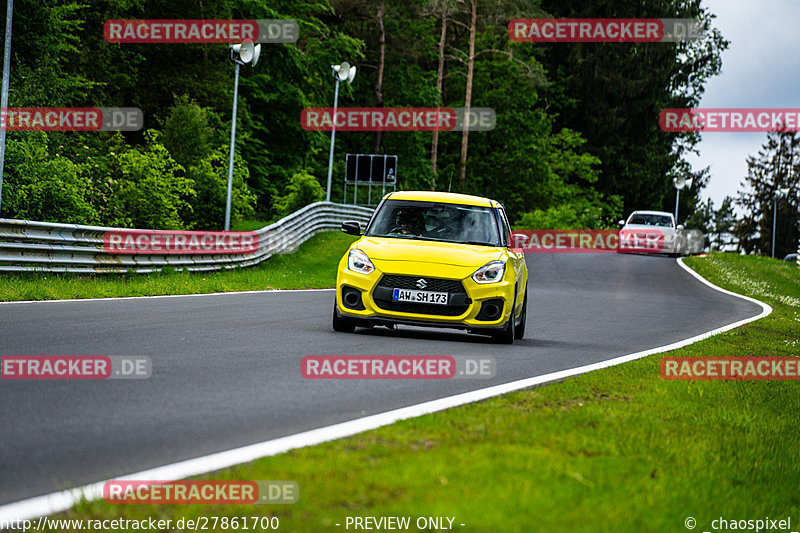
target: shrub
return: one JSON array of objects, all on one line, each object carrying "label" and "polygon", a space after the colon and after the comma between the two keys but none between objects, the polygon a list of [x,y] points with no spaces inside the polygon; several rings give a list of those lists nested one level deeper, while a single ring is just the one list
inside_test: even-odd
[{"label": "shrub", "polygon": [[309,204],[323,200],[325,197],[325,191],[314,176],[304,171],[293,174],[286,189],[286,194],[275,199],[274,206],[276,213],[279,217],[284,217],[296,211]]},{"label": "shrub", "polygon": [[10,218],[80,224],[95,224],[99,222],[98,212],[88,201],[87,196],[91,187],[89,180],[78,173],[78,168],[72,161],[58,154],[51,156],[48,150],[48,138],[44,132],[27,132],[14,137],[9,137],[7,146],[2,204],[2,216]]},{"label": "shrub", "polygon": [[114,226],[156,229],[188,229],[192,211],[191,202],[196,196],[192,180],[186,177],[184,168],[176,163],[164,146],[158,140],[158,132],[149,129],[145,134],[146,143],[143,148],[132,148],[116,155],[116,172],[108,202],[110,222]]}]

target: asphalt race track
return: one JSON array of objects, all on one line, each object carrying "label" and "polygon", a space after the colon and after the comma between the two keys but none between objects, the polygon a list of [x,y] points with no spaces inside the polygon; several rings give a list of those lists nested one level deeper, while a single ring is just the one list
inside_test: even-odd
[{"label": "asphalt race track", "polygon": [[[276,292],[92,301],[0,304],[0,355],[146,355],[153,360],[152,378],[141,380],[0,380],[0,505],[18,500],[394,409],[467,391],[583,365],[675,342],[761,313],[758,305],[715,291],[695,279],[667,257],[606,254],[529,254],[529,307],[526,338],[509,347],[491,344],[489,339],[456,331],[413,328],[360,330],[355,334],[334,333],[330,327],[333,291]],[[307,355],[491,355],[497,358],[497,376],[490,380],[305,380],[300,373],[300,359]]]}]

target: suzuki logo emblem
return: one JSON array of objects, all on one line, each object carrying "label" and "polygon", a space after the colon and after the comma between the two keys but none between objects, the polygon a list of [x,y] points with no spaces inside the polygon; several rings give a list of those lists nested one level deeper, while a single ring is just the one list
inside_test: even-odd
[{"label": "suzuki logo emblem", "polygon": [[423,289],[427,286],[427,282],[425,279],[421,278],[416,281],[416,285],[419,289]]}]

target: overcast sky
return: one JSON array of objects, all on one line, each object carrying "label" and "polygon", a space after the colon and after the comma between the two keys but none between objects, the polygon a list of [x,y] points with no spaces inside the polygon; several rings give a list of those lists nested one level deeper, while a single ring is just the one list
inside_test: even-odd
[{"label": "overcast sky", "polygon": [[[800,0],[767,0],[760,2],[749,0],[706,0],[702,3],[717,17],[713,23],[731,43],[722,56],[722,73],[708,81],[699,108],[800,108],[800,50],[797,43],[797,27],[800,22]],[[746,158],[750,155],[756,155],[767,138],[767,133],[704,133],[698,146],[700,156],[686,156],[696,171],[710,165],[711,180],[704,192],[704,198],[710,197],[717,209],[726,195],[735,197],[747,172]]]}]

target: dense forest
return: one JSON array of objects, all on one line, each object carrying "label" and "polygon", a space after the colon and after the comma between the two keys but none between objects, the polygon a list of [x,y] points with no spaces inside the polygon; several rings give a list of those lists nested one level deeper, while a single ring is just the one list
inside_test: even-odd
[{"label": "dense forest", "polygon": [[[558,0],[14,0],[9,106],[139,107],[144,112],[144,129],[132,132],[8,132],[2,203],[2,217],[129,227],[177,229],[221,229],[224,217],[234,70],[225,44],[118,44],[104,41],[103,24],[109,19],[291,19],[299,22],[300,39],[294,44],[264,44],[258,65],[241,67],[234,180],[233,219],[272,220],[324,195],[330,133],[304,131],[298,118],[305,107],[332,107],[334,88],[331,66],[346,60],[359,68],[355,82],[340,86],[339,105],[359,107],[488,107],[496,110],[497,126],[489,132],[337,132],[332,200],[341,202],[345,153],[398,154],[398,188],[445,190],[490,196],[504,202],[514,223],[531,227],[609,227],[630,209],[674,209],[673,176],[692,174],[683,157],[700,140],[696,133],[665,133],[657,127],[660,109],[697,106],[707,80],[721,70],[720,54],[728,45],[699,0],[605,0],[594,2]],[[684,43],[512,43],[507,32],[510,19],[544,17],[694,18],[708,24],[701,40]],[[694,185],[680,197],[683,216],[700,209],[699,194],[709,178],[704,170],[694,174]]]}]

